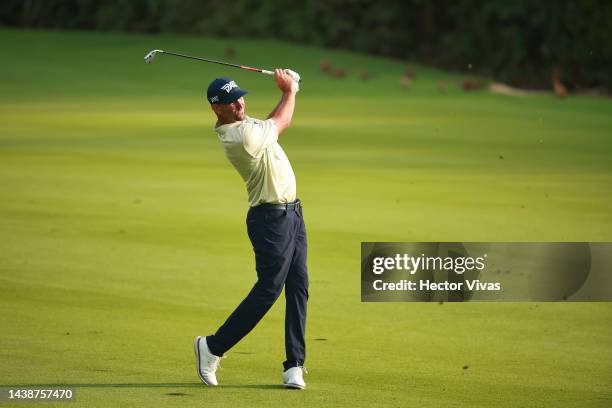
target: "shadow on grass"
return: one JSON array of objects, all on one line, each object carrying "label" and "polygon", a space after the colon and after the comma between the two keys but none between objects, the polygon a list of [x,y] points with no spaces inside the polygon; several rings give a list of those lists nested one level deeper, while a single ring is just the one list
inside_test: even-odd
[{"label": "shadow on grass", "polygon": [[201,383],[121,383],[117,384],[107,383],[100,384],[90,383],[84,383],[62,384],[56,383],[58,384],[0,384],[0,388],[72,388],[193,388],[222,389],[227,388],[260,389],[264,389],[268,390],[273,389],[285,389],[282,385],[272,384],[247,384],[221,385],[214,387],[210,387],[206,386]]}]

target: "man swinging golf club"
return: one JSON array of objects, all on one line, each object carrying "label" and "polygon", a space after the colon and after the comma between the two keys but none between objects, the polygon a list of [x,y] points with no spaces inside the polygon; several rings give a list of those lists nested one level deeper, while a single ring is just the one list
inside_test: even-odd
[{"label": "man swinging golf club", "polygon": [[217,118],[215,129],[227,157],[246,183],[250,208],[247,215],[247,231],[255,253],[257,281],[247,296],[214,334],[195,338],[195,348],[197,371],[202,383],[217,386],[216,372],[221,357],[253,329],[280,295],[284,286],[286,300],[285,333],[286,360],[283,364],[283,382],[286,388],[304,389],[306,385],[303,379],[305,352],[305,329],[308,294],[308,276],[306,264],[307,244],[301,203],[296,197],[296,180],[290,162],[278,142],[279,134],[289,127],[294,111],[296,94],[299,89],[299,75],[293,71],[276,69],[273,77],[282,93],[280,101],[265,120],[250,118],[245,113],[244,91],[233,81],[226,77],[215,79],[208,87],[207,98]]}]

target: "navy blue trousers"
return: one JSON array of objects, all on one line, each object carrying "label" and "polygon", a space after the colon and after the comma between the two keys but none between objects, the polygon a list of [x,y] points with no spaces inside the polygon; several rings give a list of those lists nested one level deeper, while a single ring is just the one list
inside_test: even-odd
[{"label": "navy blue trousers", "polygon": [[207,337],[208,346],[213,354],[220,356],[230,349],[252,330],[271,307],[280,295],[284,286],[286,299],[285,334],[286,360],[283,364],[285,369],[296,366],[303,366],[305,359],[305,329],[308,294],[308,276],[306,264],[307,250],[306,232],[301,208],[284,210],[271,209],[265,205],[250,208],[247,217],[247,231],[255,253],[257,277],[257,281],[247,296],[214,335]]}]

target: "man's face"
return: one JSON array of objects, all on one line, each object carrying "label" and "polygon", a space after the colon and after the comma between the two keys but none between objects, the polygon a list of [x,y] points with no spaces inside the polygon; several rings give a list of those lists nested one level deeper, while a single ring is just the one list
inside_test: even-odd
[{"label": "man's face", "polygon": [[242,121],[246,118],[245,111],[245,101],[243,97],[241,97],[233,102],[229,104],[215,104],[211,105],[213,110],[221,121],[226,123],[230,123],[238,121]]}]

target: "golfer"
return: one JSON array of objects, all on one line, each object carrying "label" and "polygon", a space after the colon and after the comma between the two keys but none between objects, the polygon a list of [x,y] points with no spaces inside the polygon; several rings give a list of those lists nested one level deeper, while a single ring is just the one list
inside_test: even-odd
[{"label": "golfer", "polygon": [[245,182],[250,206],[247,216],[247,231],[255,253],[257,281],[247,296],[214,334],[195,338],[195,347],[197,371],[202,383],[217,386],[216,372],[221,357],[253,329],[279,297],[284,287],[286,300],[285,333],[286,360],[283,364],[283,382],[286,388],[304,389],[306,385],[303,378],[305,355],[305,329],[308,294],[308,276],[306,264],[307,246],[301,203],[296,197],[296,180],[290,162],[278,142],[279,135],[289,127],[294,111],[296,94],[299,89],[299,75],[293,71],[276,69],[274,79],[282,94],[280,101],[265,120],[251,118],[245,115],[245,92],[233,81],[227,77],[215,79],[208,87],[207,97],[217,118],[215,129],[227,157]]}]

